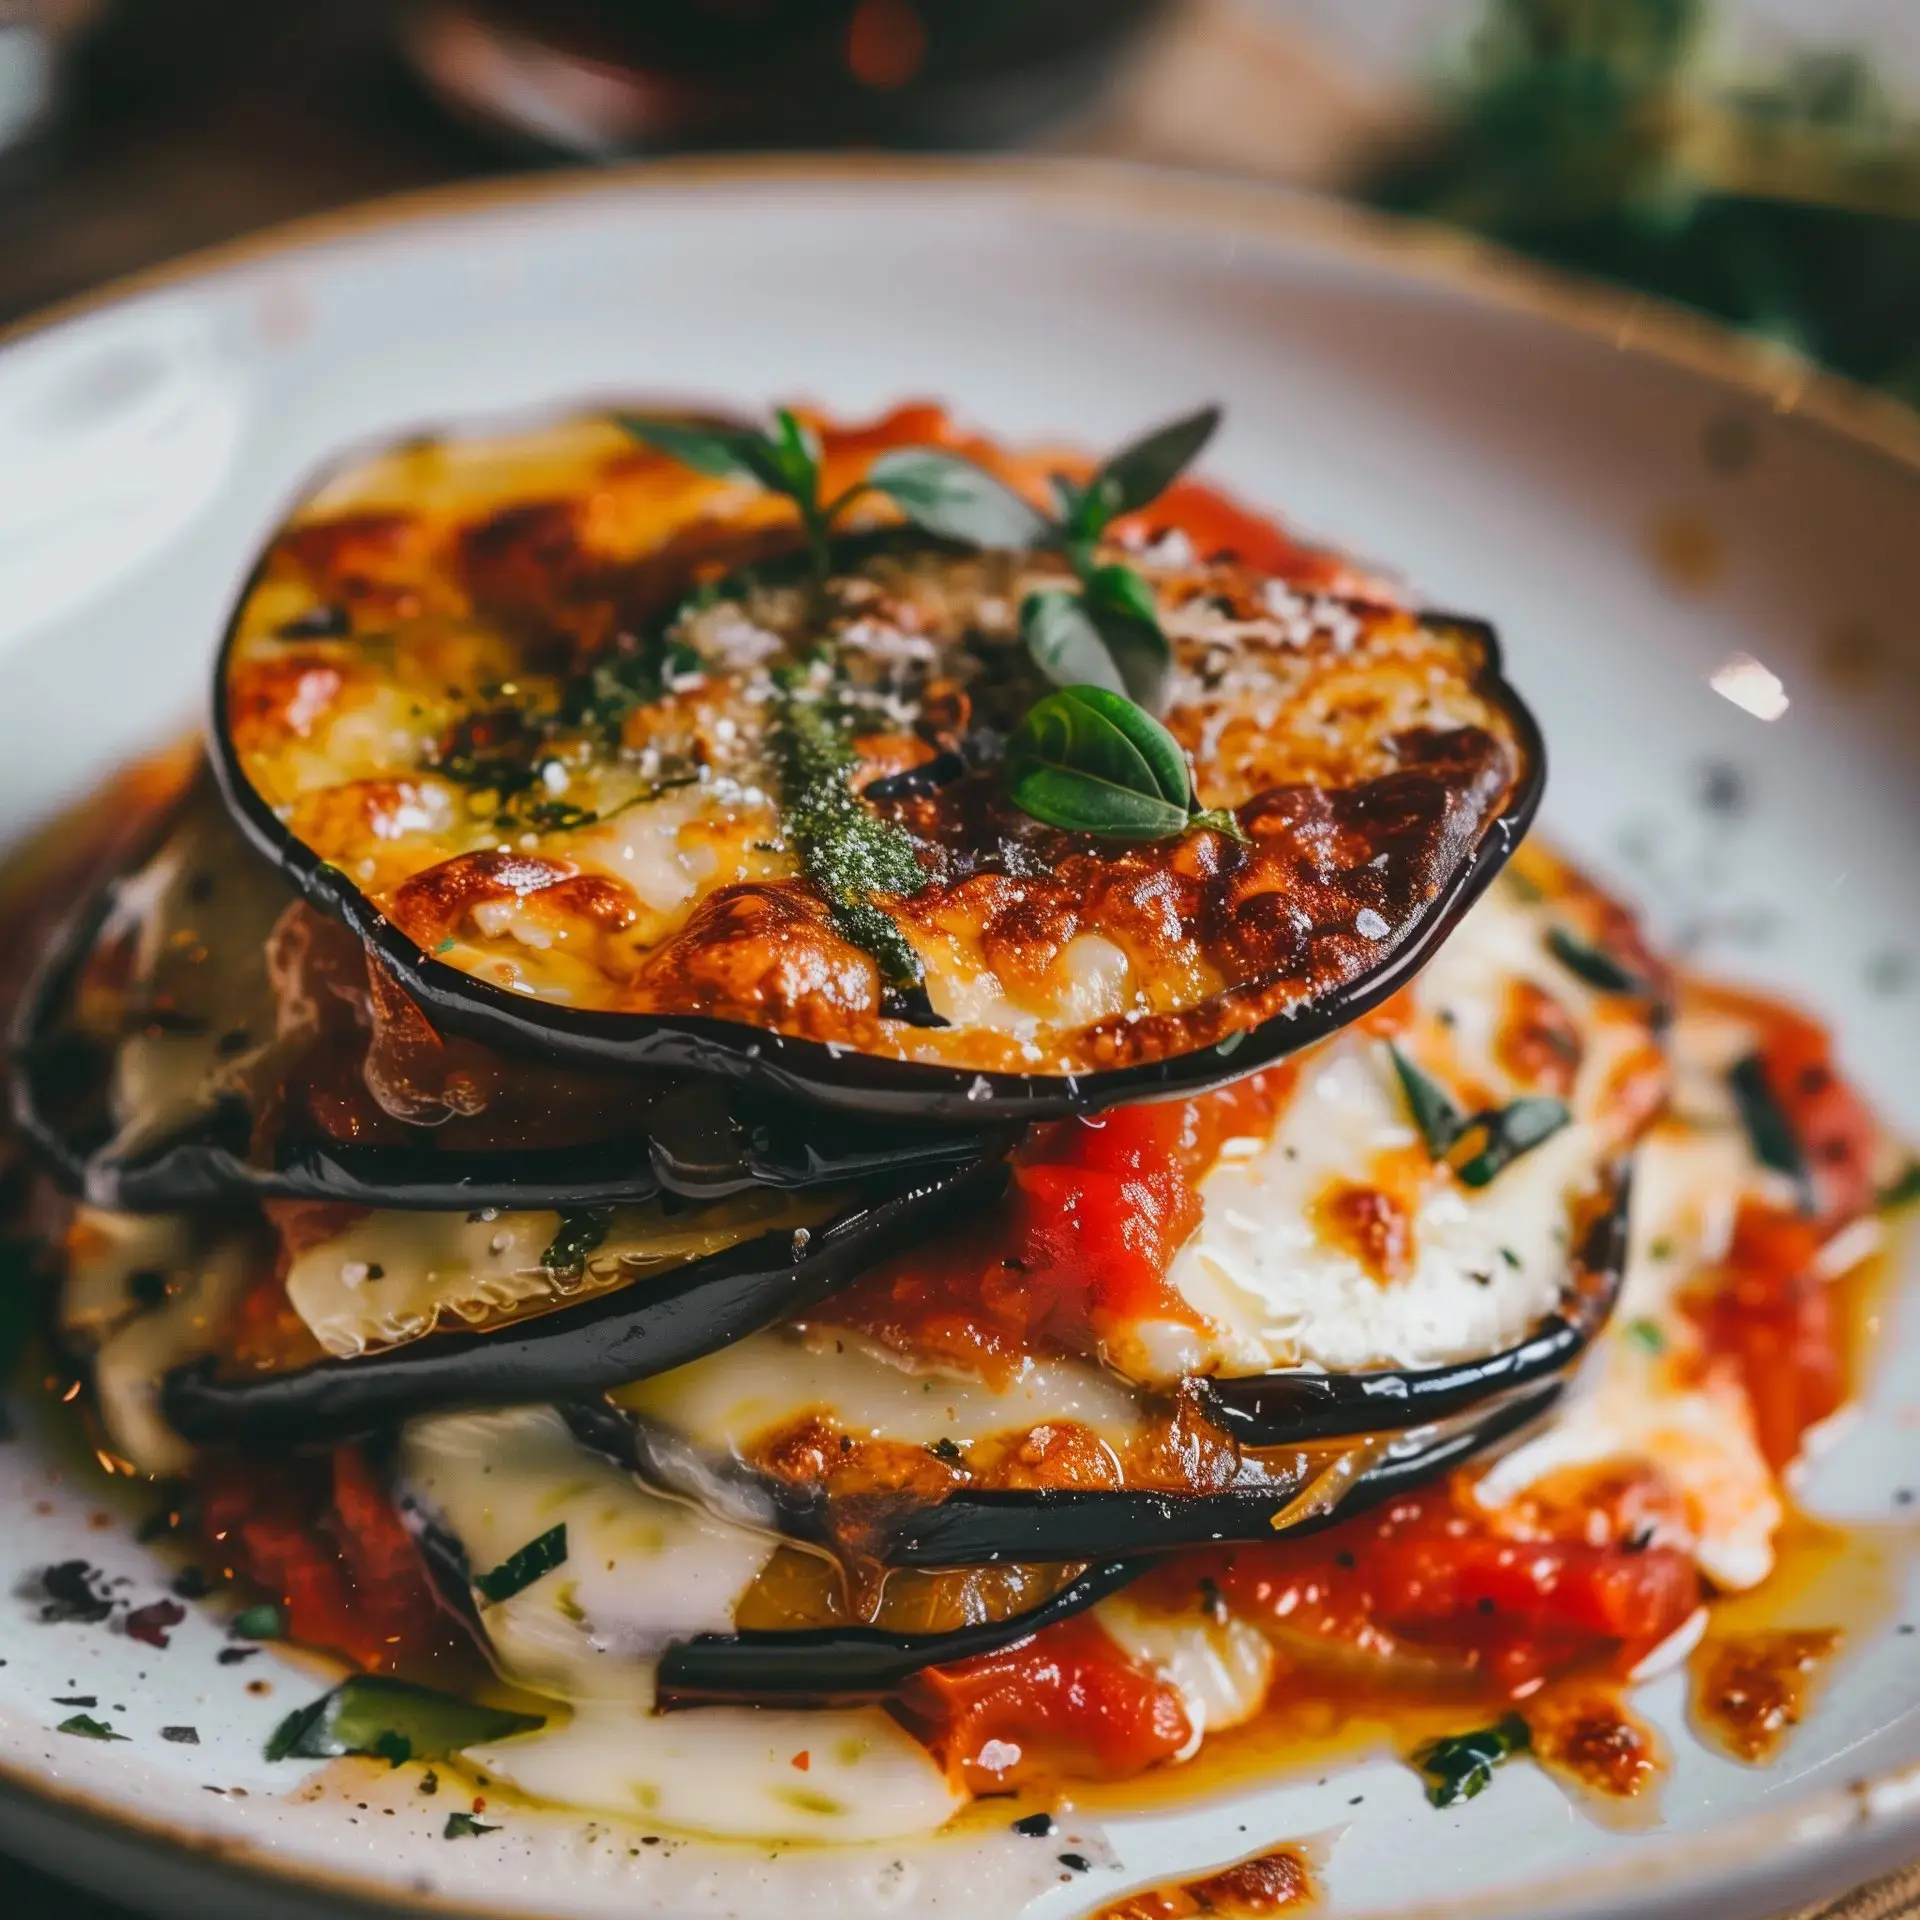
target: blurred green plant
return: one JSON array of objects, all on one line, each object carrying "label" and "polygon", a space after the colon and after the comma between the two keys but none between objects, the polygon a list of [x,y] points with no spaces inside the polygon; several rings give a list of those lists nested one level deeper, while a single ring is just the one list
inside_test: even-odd
[{"label": "blurred green plant", "polygon": [[1800,53],[1761,83],[1716,79],[1707,60],[1709,0],[1489,0],[1433,136],[1387,160],[1366,188],[1375,204],[1471,227],[1545,260],[1622,281],[1720,316],[1920,405],[1920,127],[1896,113],[1863,54],[1842,50]]}]

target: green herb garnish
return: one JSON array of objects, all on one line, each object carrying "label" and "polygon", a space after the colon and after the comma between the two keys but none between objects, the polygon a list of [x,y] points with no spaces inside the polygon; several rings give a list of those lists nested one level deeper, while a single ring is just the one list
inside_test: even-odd
[{"label": "green herb garnish", "polygon": [[1185,758],[1175,740],[1158,721],[1123,696],[1097,686],[1071,686],[1045,696],[1030,710],[1007,743],[1006,771],[1010,798],[1029,815],[1061,829],[1129,840],[1158,840],[1194,827],[1206,827],[1245,840],[1237,819],[1225,809],[1199,809],[1194,802]]},{"label": "green herb garnish", "polygon": [[58,1725],[56,1732],[100,1741],[126,1741],[128,1737],[115,1732],[109,1724],[95,1719],[84,1713],[76,1713]]},{"label": "green herb garnish", "polygon": [[1817,1204],[1812,1175],[1798,1136],[1768,1082],[1761,1056],[1755,1052],[1739,1060],[1728,1072],[1728,1081],[1755,1160],[1763,1166],[1786,1176],[1793,1182],[1800,1211],[1811,1215]]},{"label": "green herb garnish", "polygon": [[1665,1333],[1655,1321],[1641,1316],[1627,1323],[1625,1333],[1636,1345],[1649,1354],[1657,1354],[1665,1350],[1666,1342]]},{"label": "green herb garnish", "polygon": [[833,712],[824,693],[791,676],[779,695],[778,744],[783,762],[783,825],[812,883],[828,903],[841,934],[875,958],[884,982],[898,993],[924,989],[924,967],[913,945],[873,896],[917,894],[928,882],[905,831],[868,810],[853,792],[850,779],[856,763],[847,728]]},{"label": "green herb garnish", "polygon": [[1099,542],[1113,520],[1149,505],[1198,454],[1220,424],[1220,408],[1210,406],[1153,431],[1113,454],[1084,486],[1056,476],[1059,517],[1050,520],[982,468],[958,454],[931,448],[904,449],[876,460],[868,479],[925,532],[974,545],[1056,549],[1068,560],[1078,587],[1029,593],[1021,612],[1022,635],[1035,664],[1059,687],[1092,686],[1136,701],[1151,710],[1160,706],[1172,658],[1151,587],[1138,571],[1122,562],[1095,563]]},{"label": "green herb garnish", "polygon": [[1444,1160],[1464,1131],[1467,1123],[1454,1101],[1442,1086],[1402,1052],[1398,1045],[1388,1042],[1388,1052],[1410,1112],[1433,1161]]},{"label": "green herb garnish", "polygon": [[1571,1111],[1563,1101],[1548,1097],[1524,1097],[1500,1108],[1464,1115],[1445,1089],[1390,1041],[1387,1049],[1411,1115],[1433,1160],[1451,1164],[1457,1177],[1469,1188],[1483,1188],[1512,1162],[1570,1123]]},{"label": "green herb garnish", "polygon": [[267,1759],[330,1758],[353,1753],[390,1758],[404,1741],[409,1758],[434,1759],[546,1725],[544,1718],[478,1704],[378,1675],[356,1675],[318,1700],[286,1717],[265,1748]]},{"label": "green herb garnish", "polygon": [[377,1757],[387,1760],[391,1769],[407,1763],[412,1757],[413,1753],[411,1740],[403,1734],[390,1730],[380,1734],[374,1741],[371,1751]]},{"label": "green herb garnish", "polygon": [[637,440],[713,478],[750,480],[795,504],[816,576],[824,581],[831,567],[829,537],[832,520],[864,488],[858,486],[825,504],[819,499],[820,447],[816,436],[790,412],[781,408],[774,415],[774,431],[716,426],[633,415],[620,415],[620,424]]},{"label": "green herb garnish", "polygon": [[1605,949],[1582,940],[1558,926],[1549,929],[1545,943],[1556,959],[1582,981],[1600,991],[1610,993],[1645,994],[1650,984]]},{"label": "green herb garnish", "polygon": [[284,1639],[286,1628],[284,1616],[280,1607],[270,1601],[246,1607],[232,1617],[228,1630],[232,1637],[261,1641]]},{"label": "green herb garnish", "polygon": [[1509,1758],[1529,1750],[1531,1742],[1527,1724],[1519,1715],[1510,1714],[1495,1725],[1435,1740],[1412,1755],[1413,1765],[1427,1778],[1427,1797],[1434,1807],[1445,1808],[1475,1797],[1491,1783],[1495,1768]]},{"label": "green herb garnish", "polygon": [[568,1554],[567,1528],[564,1522],[534,1538],[496,1567],[475,1577],[472,1585],[488,1604],[497,1604],[520,1592],[566,1561]]},{"label": "green herb garnish", "polygon": [[1474,1115],[1460,1138],[1474,1149],[1465,1157],[1454,1159],[1454,1171],[1464,1185],[1477,1189],[1487,1186],[1506,1167],[1571,1122],[1571,1111],[1564,1101],[1550,1097],[1530,1097],[1517,1100],[1503,1108]]},{"label": "green herb garnish", "polygon": [[474,1837],[498,1830],[497,1826],[481,1822],[469,1813],[458,1811],[449,1814],[443,1830],[443,1839],[451,1840],[463,1837]]},{"label": "green herb garnish", "polygon": [[540,1258],[541,1268],[560,1277],[577,1278],[582,1275],[587,1257],[605,1241],[612,1225],[613,1209],[604,1206],[569,1211],[562,1214],[559,1226]]}]

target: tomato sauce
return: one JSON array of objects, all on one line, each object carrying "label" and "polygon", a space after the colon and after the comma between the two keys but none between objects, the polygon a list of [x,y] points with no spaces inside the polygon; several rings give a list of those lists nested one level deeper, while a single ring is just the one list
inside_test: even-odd
[{"label": "tomato sauce", "polygon": [[1015,1154],[1004,1200],[972,1229],[894,1257],[814,1311],[815,1323],[848,1327],[903,1352],[949,1360],[1004,1383],[1035,1350],[1093,1353],[1108,1333],[1141,1318],[1193,1322],[1194,1311],[1165,1279],[1172,1259],[1201,1220],[1199,1184],[1229,1138],[1266,1135],[1298,1076],[1291,1062],[1194,1099],[1115,1109],[1094,1119],[1067,1120],[1038,1129]]}]

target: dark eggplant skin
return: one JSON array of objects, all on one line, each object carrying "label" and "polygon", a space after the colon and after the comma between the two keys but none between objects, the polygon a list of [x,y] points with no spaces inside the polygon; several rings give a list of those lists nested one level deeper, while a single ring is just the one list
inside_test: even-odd
[{"label": "dark eggplant skin", "polygon": [[1118,1559],[1091,1567],[1039,1605],[1008,1617],[939,1633],[893,1634],[878,1629],[844,1626],[786,1632],[752,1631],[727,1635],[705,1634],[668,1645],[659,1658],[655,1704],[662,1710],[775,1703],[785,1707],[822,1707],[880,1703],[895,1695],[921,1670],[998,1652],[1088,1608],[1127,1585],[1146,1569],[1144,1559]]},{"label": "dark eggplant skin", "polygon": [[1456,1417],[1491,1395],[1514,1391],[1566,1373],[1610,1317],[1624,1277],[1630,1205],[1630,1172],[1622,1167],[1611,1174],[1609,1200],[1588,1227],[1560,1308],[1538,1324],[1521,1343],[1483,1358],[1430,1369],[1338,1373],[1291,1371],[1236,1378],[1209,1378],[1197,1384],[1206,1417],[1248,1448],[1275,1447],[1363,1432],[1402,1428]]},{"label": "dark eggplant skin", "polygon": [[[1303,1462],[1284,1479],[1210,1495],[1124,1490],[961,1491],[931,1506],[890,1503],[859,1535],[860,1553],[881,1567],[941,1569],[1007,1562],[1101,1561],[1209,1544],[1274,1538],[1274,1521],[1307,1489],[1313,1476]],[[1308,1532],[1431,1478],[1519,1431],[1552,1408],[1564,1385],[1553,1380],[1491,1401],[1478,1421],[1430,1440],[1395,1443],[1399,1450],[1361,1476],[1331,1510],[1307,1515],[1288,1525],[1287,1532]],[[603,1402],[564,1402],[559,1410],[582,1445],[635,1472],[647,1483],[688,1497],[695,1491],[631,1417]],[[725,1489],[739,1498],[714,1509],[735,1522],[768,1526],[790,1537],[833,1551],[839,1547],[823,1500],[744,1470]]]},{"label": "dark eggplant skin", "polygon": [[575,1305],[478,1331],[435,1334],[379,1353],[327,1359],[285,1373],[223,1378],[217,1360],[196,1361],[167,1375],[160,1392],[162,1413],[183,1438],[194,1444],[316,1445],[365,1434],[425,1412],[546,1400],[600,1390],[686,1364],[824,1298],[872,1263],[925,1237],[995,1188],[1004,1174],[997,1160],[894,1183],[814,1232],[801,1252],[789,1232],[769,1233],[654,1279],[643,1278]]},{"label": "dark eggplant skin", "polygon": [[455,1152],[432,1146],[370,1145],[312,1137],[283,1140],[270,1164],[248,1151],[253,1116],[238,1097],[210,1110],[202,1120],[136,1157],[121,1160],[107,1151],[114,1131],[105,1104],[112,1059],[110,1045],[75,1029],[67,1018],[78,978],[112,909],[118,887],[151,857],[179,816],[173,811],[131,849],[132,859],[70,914],[38,963],[9,1023],[9,1092],[14,1122],[60,1186],[100,1208],[131,1213],[221,1207],[274,1198],[332,1201],[381,1209],[462,1211],[486,1205],[523,1210],[641,1202],[665,1192],[705,1202],[762,1185],[784,1189],[956,1170],[1000,1149],[977,1122],[966,1131],[914,1128],[855,1115],[827,1116],[708,1080],[694,1080],[650,1108],[646,1129],[584,1145]]},{"label": "dark eggplant skin", "polygon": [[1431,896],[1386,962],[1337,991],[1218,1043],[1149,1063],[1077,1075],[978,1071],[889,1058],[731,1021],[693,1015],[625,1014],[563,1008],[492,985],[433,957],[374,905],[343,871],[296,837],[247,778],[235,746],[229,704],[229,662],[244,611],[268,565],[264,556],[238,596],[214,663],[212,764],[227,810],[246,836],[313,906],[346,924],[436,1026],[511,1053],[580,1068],[664,1070],[716,1077],[815,1107],[967,1128],[1095,1112],[1117,1104],[1189,1096],[1215,1088],[1319,1042],[1401,990],[1438,950],[1531,828],[1544,792],[1548,753],[1537,721],[1505,674],[1497,633],[1485,620],[1443,612],[1421,613],[1425,623],[1471,632],[1485,649],[1475,688],[1509,718],[1520,764],[1505,806]]},{"label": "dark eggplant skin", "polygon": [[[1138,1577],[1149,1563],[1143,1558],[1090,1566],[1043,1602],[1008,1616],[938,1633],[891,1633],[878,1628],[843,1625],[783,1632],[751,1630],[671,1642],[662,1650],[656,1681],[656,1705],[662,1710],[775,1701],[785,1706],[830,1706],[877,1703],[892,1697],[920,1670],[1001,1650],[1094,1605]],[[457,1536],[402,1505],[402,1513],[426,1566],[436,1597],[483,1654],[490,1651],[484,1621],[474,1600],[469,1559]]]}]

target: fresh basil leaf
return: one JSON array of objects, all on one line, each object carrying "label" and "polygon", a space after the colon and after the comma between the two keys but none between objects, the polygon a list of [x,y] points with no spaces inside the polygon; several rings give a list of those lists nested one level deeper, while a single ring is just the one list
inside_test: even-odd
[{"label": "fresh basil leaf", "polygon": [[1029,594],[1021,607],[1021,629],[1029,654],[1047,678],[1059,687],[1094,686],[1123,697],[1129,690],[1083,595],[1064,589],[1044,589]]},{"label": "fresh basil leaf", "polygon": [[1191,808],[1191,787],[1186,759],[1175,739],[1161,723],[1133,702],[1096,689],[1068,690],[1068,697],[1084,703],[1127,739],[1149,768],[1161,798],[1185,810]]},{"label": "fresh basil leaf", "polygon": [[1761,1056],[1755,1052],[1739,1060],[1728,1073],[1728,1081],[1755,1159],[1760,1165],[1788,1176],[1794,1184],[1800,1211],[1811,1215],[1817,1204],[1812,1172],[1796,1132],[1769,1085]]},{"label": "fresh basil leaf", "polygon": [[631,437],[702,474],[721,479],[753,479],[765,484],[769,463],[765,438],[748,430],[702,426],[648,416],[621,414],[618,423]]},{"label": "fresh basil leaf", "polygon": [[330,1758],[352,1753],[390,1757],[404,1741],[412,1758],[440,1759],[468,1748],[545,1726],[545,1718],[482,1705],[385,1677],[365,1674],[351,1677],[322,1698],[286,1717],[267,1744],[266,1758]]},{"label": "fresh basil leaf", "polygon": [[1244,845],[1251,844],[1250,838],[1236,816],[1229,808],[1197,809],[1189,816],[1189,826],[1217,831]]},{"label": "fresh basil leaf", "polygon": [[540,1264],[543,1269],[565,1277],[578,1277],[583,1272],[586,1257],[604,1241],[611,1227],[613,1210],[605,1206],[564,1212],[552,1240],[542,1254]]},{"label": "fresh basil leaf", "polygon": [[785,408],[776,411],[776,435],[768,445],[768,457],[782,477],[780,490],[810,505],[817,499],[821,449],[817,436]]},{"label": "fresh basil leaf", "polygon": [[1074,532],[1085,537],[1097,536],[1111,520],[1149,505],[1194,460],[1218,427],[1222,410],[1215,404],[1156,429],[1125,447],[1106,461],[1088,487],[1070,523]]},{"label": "fresh basil leaf", "polygon": [[981,548],[1021,550],[1049,544],[1055,527],[1036,507],[990,472],[964,457],[932,448],[903,448],[880,455],[868,470],[867,485],[890,499],[913,524],[934,536]]},{"label": "fresh basil leaf", "polygon": [[473,1581],[474,1588],[488,1604],[497,1604],[520,1592],[566,1561],[568,1557],[567,1525],[563,1522],[532,1539],[496,1567],[476,1576]]},{"label": "fresh basil leaf", "polygon": [[1558,926],[1548,929],[1546,944],[1556,959],[1582,981],[1602,992],[1643,994],[1649,991],[1649,983],[1604,949],[1584,941]]},{"label": "fresh basil leaf", "polygon": [[463,1837],[476,1837],[498,1830],[497,1826],[481,1822],[468,1812],[456,1811],[449,1814],[443,1829],[443,1839],[451,1840]]},{"label": "fresh basil leaf", "polygon": [[1389,1041],[1387,1049],[1407,1106],[1431,1157],[1437,1162],[1443,1160],[1460,1138],[1467,1124],[1455,1102],[1442,1086],[1404,1054],[1398,1046]]},{"label": "fresh basil leaf", "polygon": [[1462,1140],[1484,1135],[1484,1143],[1454,1167],[1457,1176],[1464,1185],[1477,1189],[1487,1186],[1505,1168],[1571,1122],[1571,1112],[1565,1102],[1553,1097],[1528,1097],[1513,1102],[1504,1108],[1474,1115],[1462,1130]]},{"label": "fresh basil leaf", "polygon": [[1494,1769],[1510,1757],[1528,1751],[1532,1741],[1525,1720],[1512,1713],[1493,1726],[1437,1739],[1413,1754],[1413,1765],[1428,1778],[1427,1794],[1431,1804],[1442,1809],[1476,1796],[1491,1783]]},{"label": "fresh basil leaf", "polygon": [[1151,587],[1137,570],[1123,563],[1111,563],[1096,567],[1088,574],[1085,583],[1087,597],[1096,609],[1114,613],[1159,630],[1159,608]]},{"label": "fresh basil leaf", "polygon": [[1185,830],[1189,820],[1185,811],[1157,798],[1058,768],[1035,764],[1023,767],[1009,777],[1008,794],[1021,810],[1051,826],[1101,837],[1135,841],[1163,839]]}]

